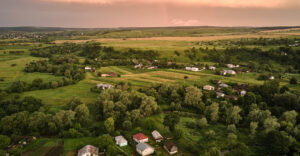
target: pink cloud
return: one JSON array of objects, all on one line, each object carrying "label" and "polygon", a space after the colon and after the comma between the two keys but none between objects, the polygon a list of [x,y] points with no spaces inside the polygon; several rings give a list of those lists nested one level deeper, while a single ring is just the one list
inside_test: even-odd
[{"label": "pink cloud", "polygon": [[112,4],[121,2],[136,3],[169,3],[185,5],[200,5],[204,6],[221,7],[265,7],[269,8],[287,6],[291,6],[300,5],[300,1],[298,0],[180,0],[130,0],[41,0],[44,1],[53,2],[72,3],[76,3],[97,4]]},{"label": "pink cloud", "polygon": [[192,19],[188,20],[174,19],[171,21],[172,26],[199,26],[200,24],[201,23],[197,20]]}]

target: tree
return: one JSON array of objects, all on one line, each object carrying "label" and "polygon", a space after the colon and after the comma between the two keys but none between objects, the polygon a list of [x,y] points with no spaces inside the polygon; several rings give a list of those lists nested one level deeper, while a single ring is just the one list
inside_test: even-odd
[{"label": "tree", "polygon": [[248,92],[244,97],[244,101],[246,105],[250,105],[254,103],[256,103],[256,95],[252,92]]},{"label": "tree", "polygon": [[105,119],[104,125],[108,133],[112,133],[114,130],[115,129],[114,124],[114,119],[112,117],[108,118],[106,121]]},{"label": "tree", "polygon": [[221,156],[222,155],[220,149],[216,147],[213,147],[209,148],[208,152],[208,156]]},{"label": "tree", "polygon": [[273,130],[275,130],[280,127],[280,124],[278,122],[276,117],[273,116],[271,117],[266,118],[263,124],[264,127],[266,132],[268,133],[269,132]]},{"label": "tree", "polygon": [[295,125],[297,120],[296,121],[298,113],[294,110],[290,111],[287,111],[282,114],[281,119],[283,121],[289,122],[293,124],[294,125]]},{"label": "tree", "polygon": [[78,105],[82,104],[81,100],[80,99],[76,97],[72,97],[72,98],[67,104],[66,109],[74,110]]},{"label": "tree", "polygon": [[209,106],[206,107],[205,112],[206,115],[209,120],[214,123],[215,122],[217,122],[219,118],[219,104],[214,102],[215,103],[213,103]]},{"label": "tree", "polygon": [[203,128],[207,127],[208,124],[206,118],[205,117],[201,118],[198,122],[198,126],[201,128]]},{"label": "tree", "polygon": [[267,154],[272,155],[284,155],[288,153],[290,149],[289,149],[292,144],[293,144],[294,140],[292,137],[288,136],[286,132],[281,131],[281,132],[274,130],[268,133],[265,139],[265,141],[264,146],[265,144]]},{"label": "tree", "polygon": [[186,92],[184,102],[187,106],[191,106],[195,107],[200,104],[201,100],[202,94],[201,90],[195,87],[191,86],[192,87],[188,87],[186,88]]},{"label": "tree", "polygon": [[3,149],[10,145],[11,141],[11,140],[8,136],[2,135],[0,135],[0,149]]},{"label": "tree", "polygon": [[113,139],[110,135],[106,134],[99,136],[97,140],[97,145],[99,148],[99,149],[103,150],[107,148],[108,148],[108,146],[114,145],[114,143]]},{"label": "tree", "polygon": [[257,126],[258,128],[258,123],[256,122],[251,122],[250,125],[250,130],[251,134],[255,134],[256,132]]},{"label": "tree", "polygon": [[148,116],[152,114],[157,111],[158,107],[158,106],[154,98],[155,97],[148,96],[144,96],[142,99],[141,106],[140,104],[140,109],[142,113],[144,116]]},{"label": "tree", "polygon": [[228,124],[238,124],[239,122],[242,118],[239,113],[242,111],[240,107],[236,106],[234,106],[230,108],[227,115],[227,119],[226,120]]},{"label": "tree", "polygon": [[227,126],[227,131],[231,133],[236,133],[236,126],[233,124],[231,124]]},{"label": "tree", "polygon": [[84,126],[85,125],[88,123],[89,117],[89,111],[88,107],[84,104],[80,104],[82,105],[78,105],[75,109],[76,110],[74,110],[76,114],[76,118],[79,123]]},{"label": "tree", "polygon": [[237,141],[237,136],[233,133],[229,133],[227,137],[228,146],[231,148],[232,148],[236,145]]},{"label": "tree", "polygon": [[132,128],[132,122],[128,120],[125,120],[122,125],[122,127],[126,130],[131,130]]},{"label": "tree", "polygon": [[211,141],[215,136],[215,131],[213,130],[209,130],[205,132],[205,136],[206,140]]},{"label": "tree", "polygon": [[290,80],[290,84],[298,84],[298,81],[296,77],[292,77]]},{"label": "tree", "polygon": [[174,131],[176,124],[179,123],[180,119],[179,115],[173,112],[168,114],[164,117],[163,125],[164,123],[164,127],[165,126],[169,127],[170,131]]}]

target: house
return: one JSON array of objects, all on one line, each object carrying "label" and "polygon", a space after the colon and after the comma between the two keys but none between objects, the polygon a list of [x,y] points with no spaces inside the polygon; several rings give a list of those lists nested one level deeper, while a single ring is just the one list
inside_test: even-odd
[{"label": "house", "polygon": [[102,90],[108,89],[112,87],[113,87],[113,85],[107,84],[98,84],[95,86],[99,89],[103,89]]},{"label": "house", "polygon": [[219,80],[212,80],[212,83],[216,84],[220,84],[222,82]]},{"label": "house", "polygon": [[228,97],[226,98],[236,101],[239,99],[237,97],[232,95],[225,96]]},{"label": "house", "polygon": [[185,67],[185,70],[192,71],[196,72],[199,71],[199,68],[193,67]]},{"label": "house", "polygon": [[151,69],[149,70],[153,69],[157,69],[157,66],[151,66],[146,69]]},{"label": "house", "polygon": [[245,96],[247,92],[245,90],[241,90],[240,93],[241,96]]},{"label": "house", "polygon": [[157,141],[155,142],[161,142],[163,139],[162,135],[156,130],[155,129],[152,133],[153,138]]},{"label": "house", "polygon": [[270,76],[269,79],[270,80],[274,80],[276,78],[274,76]]},{"label": "house", "polygon": [[203,90],[207,90],[210,91],[215,90],[215,87],[209,85],[205,85],[204,87],[203,85]]},{"label": "house", "polygon": [[240,65],[227,64],[227,67],[230,68],[238,68],[239,66]]},{"label": "house", "polygon": [[138,143],[144,142],[142,143],[147,142],[148,142],[148,137],[141,133],[140,133],[133,135],[133,140],[134,140]]},{"label": "house", "polygon": [[140,155],[145,156],[149,155],[153,153],[154,153],[154,148],[147,144],[142,142],[138,143],[136,146],[136,150]]},{"label": "house", "polygon": [[121,148],[123,146],[127,146],[128,144],[127,140],[122,136],[121,135],[116,137],[115,138],[116,144],[120,146]]},{"label": "house", "polygon": [[221,98],[225,97],[225,94],[221,92],[216,92],[217,96],[217,98]]},{"label": "house", "polygon": [[134,66],[135,69],[140,68],[142,68],[143,65],[141,63],[139,64]]},{"label": "house", "polygon": [[86,65],[85,70],[91,71],[93,69],[91,67],[87,66]]},{"label": "house", "polygon": [[221,72],[220,70],[220,75],[234,75],[237,73],[233,70],[222,70]]},{"label": "house", "polygon": [[99,149],[98,148],[91,145],[87,145],[85,146],[79,150],[77,156],[98,156]]},{"label": "house", "polygon": [[101,77],[117,77],[119,75],[117,73],[113,72],[109,72],[107,73],[103,73],[102,72]]},{"label": "house", "polygon": [[224,83],[221,84],[219,84],[219,87],[224,88],[228,88],[230,86]]},{"label": "house", "polygon": [[209,69],[212,70],[216,70],[216,67],[212,66],[209,66]]},{"label": "house", "polygon": [[164,148],[170,155],[174,154],[178,152],[178,148],[174,143],[167,141],[166,143],[165,141]]}]

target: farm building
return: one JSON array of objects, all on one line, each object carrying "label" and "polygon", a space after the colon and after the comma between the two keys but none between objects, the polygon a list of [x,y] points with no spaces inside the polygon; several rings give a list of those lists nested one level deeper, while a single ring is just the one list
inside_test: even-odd
[{"label": "farm building", "polygon": [[157,66],[150,66],[146,69],[151,69],[149,70],[153,69],[157,69]]},{"label": "farm building", "polygon": [[155,142],[161,142],[163,139],[162,135],[156,130],[155,129],[152,133],[153,138],[157,141]]},{"label": "farm building", "polygon": [[238,68],[239,66],[240,65],[227,64],[227,67],[230,68]]},{"label": "farm building", "polygon": [[209,69],[212,70],[216,70],[216,67],[212,66],[209,66]]},{"label": "farm building", "polygon": [[95,86],[99,89],[103,89],[102,90],[108,89],[112,87],[113,87],[113,85],[107,84],[98,84]]},{"label": "farm building", "polygon": [[220,92],[216,92],[217,96],[217,98],[222,98],[226,95],[224,93]]},{"label": "farm building", "polygon": [[148,142],[148,137],[141,133],[139,133],[134,135],[133,134],[133,139],[138,143],[144,142],[142,143],[147,142]]},{"label": "farm building", "polygon": [[122,136],[119,136],[115,137],[116,144],[120,146],[120,147],[125,146],[129,145],[128,144],[127,140]]},{"label": "farm building", "polygon": [[154,148],[147,144],[142,142],[140,142],[140,143],[136,145],[136,150],[140,155],[145,156],[149,155],[153,153],[154,153]]},{"label": "farm building", "polygon": [[215,90],[215,87],[209,85],[205,85],[204,87],[203,85],[203,90],[207,90],[210,91]]},{"label": "farm building", "polygon": [[220,84],[222,82],[219,80],[212,80],[212,83],[215,84]]},{"label": "farm building", "polygon": [[240,91],[240,95],[243,96],[245,96],[247,92],[245,90],[241,90],[243,91]]},{"label": "farm building", "polygon": [[109,72],[107,73],[103,73],[102,72],[101,77],[117,77],[119,75],[117,73],[113,72]]},{"label": "farm building", "polygon": [[274,76],[270,76],[269,79],[270,80],[274,80],[276,78]]},{"label": "farm building", "polygon": [[143,65],[142,64],[138,64],[134,66],[135,69],[140,68],[142,68]]},{"label": "farm building", "polygon": [[190,71],[194,71],[195,72],[199,71],[199,68],[193,67],[185,67],[185,70]]},{"label": "farm building", "polygon": [[164,145],[164,149],[170,154],[172,154],[170,155],[174,154],[178,152],[178,148],[177,145],[174,144],[174,143],[167,141]]},{"label": "farm building", "polygon": [[227,98],[235,101],[239,99],[237,97],[232,95],[229,95],[225,97],[227,97]]},{"label": "farm building", "polygon": [[220,86],[218,87],[225,88],[229,87],[230,86],[224,83],[223,83],[218,85]]},{"label": "farm building", "polygon": [[85,146],[79,150],[77,156],[98,156],[98,152],[99,150],[98,148],[91,145],[87,145]]},{"label": "farm building", "polygon": [[220,75],[234,75],[237,73],[233,70],[222,70],[221,72],[220,70]]},{"label": "farm building", "polygon": [[90,71],[92,68],[88,66],[86,66],[85,69],[86,70]]}]

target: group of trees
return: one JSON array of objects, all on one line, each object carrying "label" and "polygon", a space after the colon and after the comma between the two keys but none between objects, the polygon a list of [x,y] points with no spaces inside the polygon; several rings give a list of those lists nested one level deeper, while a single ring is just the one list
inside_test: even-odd
[{"label": "group of trees", "polygon": [[86,129],[80,126],[86,126],[90,121],[90,116],[89,108],[78,99],[74,98],[68,103],[64,110],[60,110],[59,112],[55,113],[48,113],[46,109],[41,107],[42,105],[40,100],[32,97],[26,97],[22,100],[14,101],[16,100],[5,101],[1,102],[1,112],[7,111],[6,114],[1,113],[0,128],[1,134],[5,134],[10,136],[13,138],[18,138],[18,136],[31,135],[37,136],[42,135],[57,135],[61,137],[74,137],[89,136],[92,134]]},{"label": "group of trees", "polygon": [[131,129],[133,125],[134,125],[142,118],[158,112],[158,106],[154,98],[154,97],[144,95],[144,94],[134,91],[125,91],[120,89],[116,89],[110,88],[112,89],[105,90],[101,92],[99,99],[95,104],[95,108],[98,120],[105,120],[104,124],[107,132],[112,133],[116,127],[113,125],[121,125],[125,129]]}]

